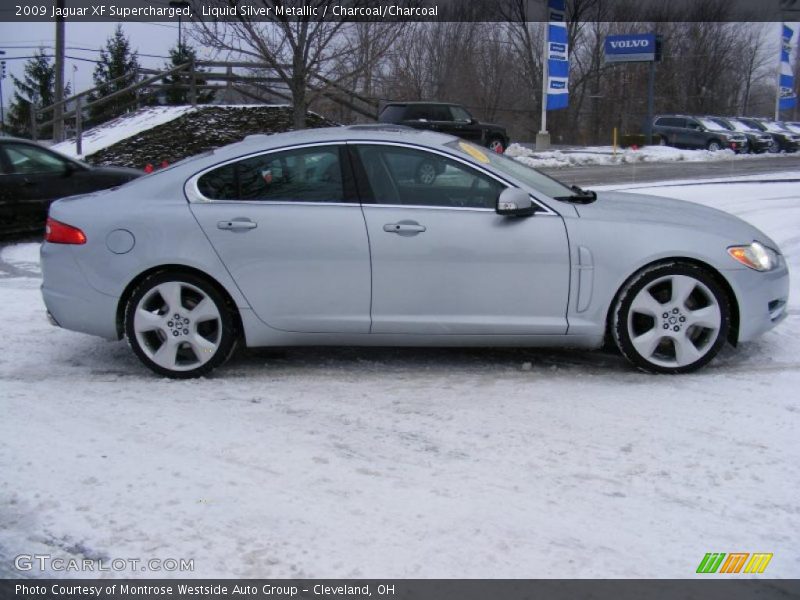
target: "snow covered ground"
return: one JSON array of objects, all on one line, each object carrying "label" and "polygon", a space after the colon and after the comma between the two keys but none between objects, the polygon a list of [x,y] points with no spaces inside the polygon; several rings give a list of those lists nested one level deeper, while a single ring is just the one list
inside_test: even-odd
[{"label": "snow covered ground", "polygon": [[798,154],[737,154],[730,150],[713,151],[692,149],[683,149],[667,146],[649,146],[636,149],[629,148],[625,149],[618,148],[615,155],[611,146],[590,146],[572,150],[557,150],[540,152],[516,143],[510,145],[505,154],[529,166],[536,168],[551,168],[593,165],[607,165],[664,162],[714,162],[783,156],[790,160],[798,161]]},{"label": "snow covered ground", "polygon": [[[692,577],[705,552],[774,552],[765,577],[800,577],[800,402],[800,291],[795,279],[788,320],[757,342],[730,349],[704,371],[690,376],[658,377],[635,372],[619,357],[602,353],[505,350],[328,349],[256,350],[240,354],[213,378],[186,382],[159,379],[140,366],[124,342],[111,343],[49,326],[40,299],[36,245],[7,246],[0,254],[0,566],[11,574],[9,559],[19,554],[46,553],[65,558],[193,558],[197,577]],[[648,187],[636,191],[691,199],[737,213],[779,241],[795,274],[800,273],[800,184],[776,182]]]}]

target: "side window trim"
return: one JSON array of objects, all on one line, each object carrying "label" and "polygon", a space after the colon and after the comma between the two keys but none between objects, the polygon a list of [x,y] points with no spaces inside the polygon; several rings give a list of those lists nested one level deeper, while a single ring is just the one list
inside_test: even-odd
[{"label": "side window trim", "polygon": [[[184,185],[184,193],[189,203],[259,204],[264,205],[314,205],[337,206],[360,206],[356,183],[347,146],[344,141],[332,141],[328,142],[307,143],[284,146],[253,152],[220,162],[205,168],[189,177]],[[326,148],[334,145],[337,150],[344,197],[344,202],[299,201],[277,200],[223,199],[208,198],[199,191],[198,181],[206,174],[217,169],[233,164],[237,164],[250,159],[279,153],[310,148]]]},{"label": "side window trim", "polygon": [[[495,213],[495,209],[485,208],[428,206],[429,205],[379,204],[375,203],[374,196],[363,166],[356,150],[358,146],[365,146],[374,145],[399,147],[432,153],[457,162],[486,176],[506,187],[517,188],[518,186],[500,177],[495,174],[457,156],[427,147],[419,146],[413,144],[375,140],[354,140],[345,142],[351,149],[349,153],[356,177],[359,194],[363,205],[398,207],[396,208],[422,208],[432,210],[452,210],[488,212]],[[533,204],[539,208],[536,212],[540,215],[558,216],[558,213],[530,194]]]}]

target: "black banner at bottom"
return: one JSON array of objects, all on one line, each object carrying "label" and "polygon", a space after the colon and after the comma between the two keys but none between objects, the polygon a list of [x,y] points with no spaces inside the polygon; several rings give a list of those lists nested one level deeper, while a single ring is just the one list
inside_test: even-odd
[{"label": "black banner at bottom", "polygon": [[192,600],[196,599],[283,600],[294,599],[311,600],[364,600],[368,599],[417,600],[659,600],[665,599],[700,600],[800,599],[800,580],[747,579],[633,580],[414,580],[403,579],[337,580],[306,579],[244,580],[141,579],[137,580],[91,579],[20,579],[16,580],[0,580],[0,599],[5,600],[17,599],[40,600]]}]

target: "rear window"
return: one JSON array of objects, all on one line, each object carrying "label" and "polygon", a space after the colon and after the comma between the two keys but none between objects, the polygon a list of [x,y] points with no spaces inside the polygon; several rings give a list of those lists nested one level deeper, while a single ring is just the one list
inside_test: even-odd
[{"label": "rear window", "polygon": [[402,122],[406,106],[401,105],[389,105],[382,111],[379,117],[379,121],[385,123],[397,123]]},{"label": "rear window", "polygon": [[684,127],[684,119],[671,117],[663,117],[656,120],[656,125],[660,126],[675,127]]}]

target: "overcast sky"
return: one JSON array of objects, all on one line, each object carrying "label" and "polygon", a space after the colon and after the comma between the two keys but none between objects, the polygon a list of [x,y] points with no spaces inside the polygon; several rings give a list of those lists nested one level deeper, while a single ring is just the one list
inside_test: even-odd
[{"label": "overcast sky", "polygon": [[[66,35],[66,53],[67,57],[65,72],[66,81],[74,84],[73,89],[80,91],[93,86],[92,74],[95,63],[85,61],[98,59],[98,51],[112,34],[116,23],[86,23],[68,22],[65,27]],[[39,45],[44,45],[49,52],[53,52],[55,29],[54,23],[13,22],[0,22],[0,50],[6,50],[7,71],[21,78],[25,60],[13,58],[30,56]],[[153,68],[162,67],[167,60],[169,49],[177,44],[178,26],[172,23],[146,23],[126,22],[123,26],[125,34],[129,37],[132,47],[139,52],[139,62],[144,67]],[[13,93],[13,83],[8,76],[2,83],[3,103],[7,108]],[[772,37],[775,43],[776,65],[780,31],[780,24],[775,23]],[[198,54],[200,58],[211,58],[206,51],[199,49]]]}]

